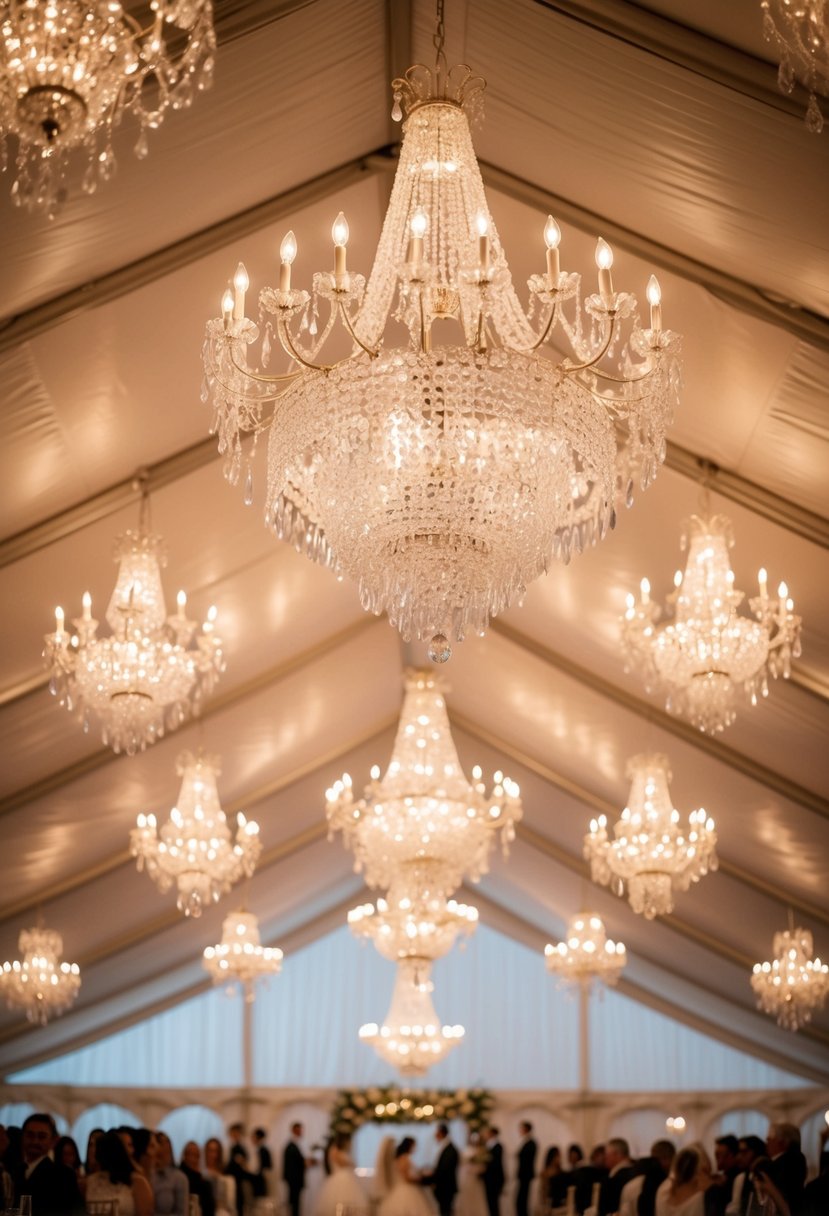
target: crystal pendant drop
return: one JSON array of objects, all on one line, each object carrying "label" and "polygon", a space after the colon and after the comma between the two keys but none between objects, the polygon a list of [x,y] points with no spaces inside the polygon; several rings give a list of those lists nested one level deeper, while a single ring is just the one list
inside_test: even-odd
[{"label": "crystal pendant drop", "polygon": [[248,465],[244,486],[244,490],[243,501],[246,506],[251,506],[254,500],[253,477],[252,468]]},{"label": "crystal pendant drop", "polygon": [[433,636],[429,643],[427,651],[428,658],[433,662],[437,664],[442,664],[448,661],[452,653],[451,647],[445,634],[438,633]]}]

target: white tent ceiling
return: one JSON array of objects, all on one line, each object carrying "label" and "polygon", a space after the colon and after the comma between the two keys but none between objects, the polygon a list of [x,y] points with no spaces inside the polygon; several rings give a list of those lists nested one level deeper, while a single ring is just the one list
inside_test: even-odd
[{"label": "white tent ceiling", "polygon": [[[524,789],[525,819],[509,862],[498,860],[476,894],[484,919],[535,945],[558,933],[585,894],[580,845],[591,814],[625,805],[625,759],[645,746],[669,753],[678,807],[705,806],[718,822],[722,870],[679,899],[674,915],[649,925],[602,889],[587,896],[629,948],[628,992],[812,1080],[829,1080],[829,1011],[795,1037],[755,1012],[746,974],[792,911],[828,952],[829,676],[827,469],[829,350],[829,136],[810,137],[795,104],[777,94],[755,0],[656,0],[646,6],[607,0],[448,0],[448,51],[487,75],[486,121],[475,134],[493,213],[518,285],[539,265],[543,216],[552,210],[563,224],[562,260],[588,274],[599,231],[617,247],[618,280],[638,291],[658,268],[671,327],[684,333],[685,385],[665,469],[605,543],[540,581],[487,635],[458,647],[448,670],[449,702],[463,759],[512,772]],[[199,395],[198,355],[203,326],[240,256],[258,288],[273,279],[280,236],[291,226],[300,241],[297,281],[328,262],[330,221],[340,208],[351,218],[350,264],[369,269],[391,183],[389,78],[414,58],[429,57],[433,4],[372,1],[217,2],[220,50],[215,88],[154,135],[148,160],[134,161],[128,132],[118,140],[119,176],[91,199],[77,194],[53,223],[15,211],[1,196],[2,263],[0,502],[2,506],[0,680],[0,958],[16,956],[17,934],[42,910],[85,975],[77,1008],[43,1031],[28,1031],[12,1014],[0,1013],[0,1072],[58,1052],[181,997],[202,980],[195,958],[218,934],[225,907],[187,923],[128,859],[127,834],[139,810],[165,815],[176,795],[175,754],[200,736],[190,725],[135,759],[115,758],[50,699],[40,665],[41,641],[59,601],[73,616],[87,587],[99,604],[112,589],[111,541],[138,517],[131,474],[149,468],[154,524],[169,544],[168,593],[183,585],[197,614],[216,602],[229,663],[201,727],[204,746],[223,755],[223,805],[256,813],[265,852],[249,896],[270,937],[288,949],[330,928],[362,889],[341,846],[324,842],[323,790],[346,767],[359,782],[389,754],[404,665],[423,657],[359,608],[356,591],[278,544],[222,478]],[[646,573],[662,597],[678,562],[679,522],[698,506],[699,460],[710,460],[714,505],[734,519],[736,586],[750,589],[760,564],[788,582],[804,620],[804,652],[792,679],[714,742],[670,717],[622,670],[616,625],[626,592]]]}]

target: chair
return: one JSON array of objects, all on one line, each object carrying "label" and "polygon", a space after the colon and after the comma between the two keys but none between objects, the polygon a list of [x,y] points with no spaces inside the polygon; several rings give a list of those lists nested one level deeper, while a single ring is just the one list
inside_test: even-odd
[{"label": "chair", "polygon": [[86,1205],[87,1216],[119,1216],[119,1201],[116,1199],[108,1200],[87,1200]]}]

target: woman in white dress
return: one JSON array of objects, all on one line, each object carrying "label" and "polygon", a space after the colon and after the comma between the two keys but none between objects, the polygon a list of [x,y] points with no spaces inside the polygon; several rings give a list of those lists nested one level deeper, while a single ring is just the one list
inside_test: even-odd
[{"label": "woman in white dress", "polygon": [[677,1153],[670,1175],[661,1185],[657,1191],[655,1205],[655,1216],[705,1216],[705,1191],[711,1186],[711,1162],[701,1145],[692,1145]]},{"label": "woman in white dress", "polygon": [[[411,1158],[416,1143],[412,1137],[405,1137],[395,1151],[392,1160],[388,1160],[389,1149],[385,1148],[385,1157],[382,1165],[383,1179],[389,1178],[391,1186],[379,1205],[378,1216],[434,1216],[434,1211],[418,1181],[418,1175]],[[381,1149],[381,1156],[388,1141],[384,1140]]]},{"label": "woman in white dress", "polygon": [[474,1132],[469,1135],[467,1147],[462,1153],[458,1181],[458,1190],[454,1207],[454,1216],[488,1216],[488,1209],[483,1181],[483,1170],[482,1151],[478,1135]]},{"label": "woman in white dress", "polygon": [[350,1156],[350,1136],[339,1132],[326,1152],[326,1165],[328,1174],[317,1195],[315,1206],[315,1216],[348,1216],[349,1212],[368,1213],[368,1202],[366,1193],[355,1175],[353,1163]]},{"label": "woman in white dress", "polygon": [[145,1176],[134,1164],[130,1158],[118,1132],[111,1130],[100,1137],[96,1146],[96,1156],[99,1169],[87,1179],[86,1204],[117,1201],[117,1216],[152,1216],[154,1209],[154,1198],[151,1186]]}]

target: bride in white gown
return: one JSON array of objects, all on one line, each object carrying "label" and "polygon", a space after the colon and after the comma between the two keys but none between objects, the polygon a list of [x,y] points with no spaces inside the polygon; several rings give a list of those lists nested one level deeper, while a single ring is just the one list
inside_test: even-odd
[{"label": "bride in white gown", "polygon": [[488,1209],[482,1175],[483,1167],[481,1160],[481,1150],[477,1135],[473,1133],[470,1137],[467,1148],[462,1152],[458,1181],[458,1190],[454,1207],[454,1216],[488,1216]]},{"label": "bride in white gown", "polygon": [[416,1144],[411,1137],[406,1137],[395,1150],[393,1138],[387,1137],[381,1142],[375,1169],[375,1191],[381,1198],[377,1216],[436,1216],[421,1186],[417,1184],[417,1175],[411,1160],[411,1154]]},{"label": "bride in white gown", "polygon": [[355,1175],[353,1163],[350,1157],[350,1137],[344,1134],[338,1134],[327,1150],[326,1158],[329,1172],[317,1195],[314,1210],[314,1216],[339,1216],[357,1208],[362,1213],[368,1213],[368,1202],[366,1193]]}]

